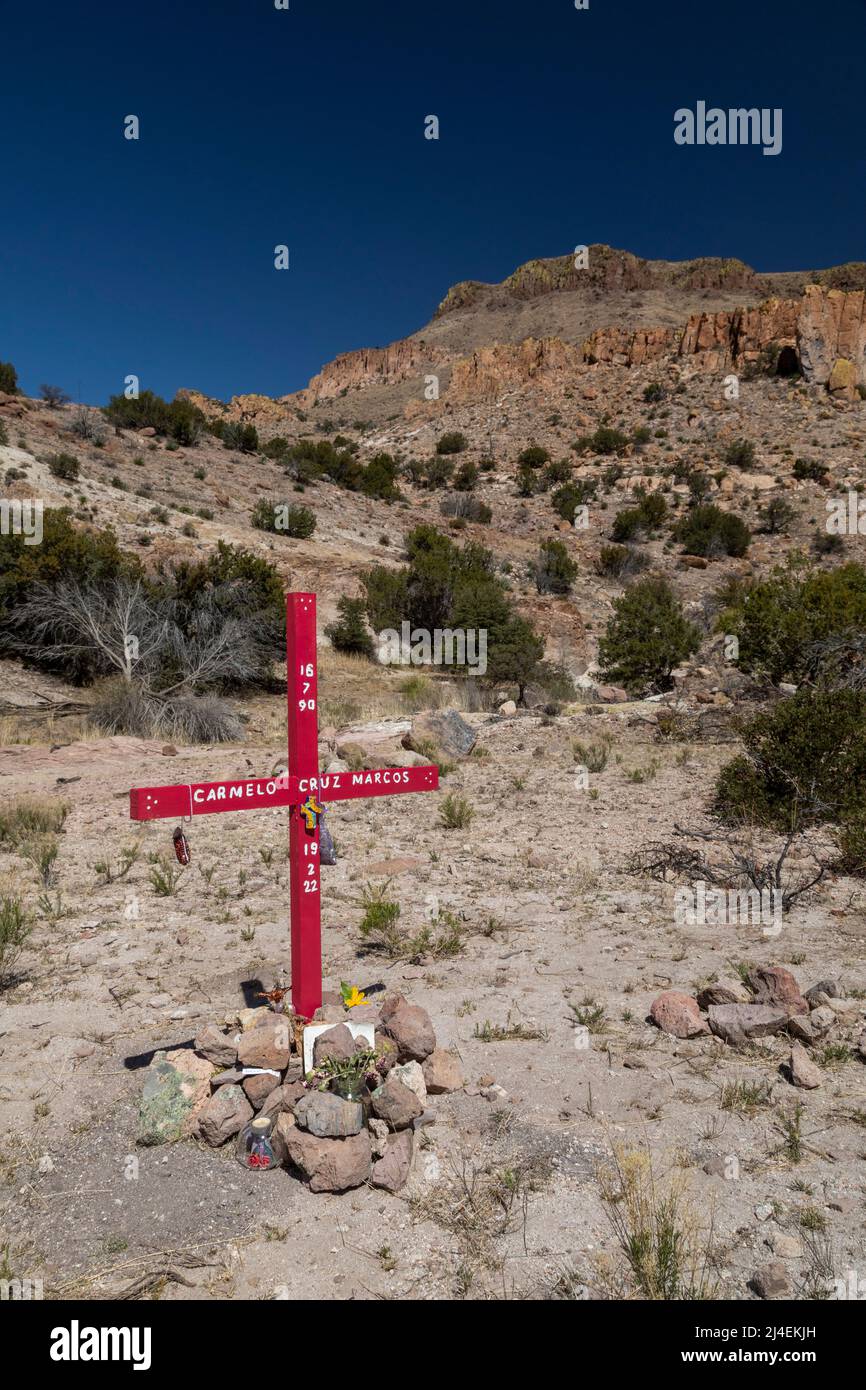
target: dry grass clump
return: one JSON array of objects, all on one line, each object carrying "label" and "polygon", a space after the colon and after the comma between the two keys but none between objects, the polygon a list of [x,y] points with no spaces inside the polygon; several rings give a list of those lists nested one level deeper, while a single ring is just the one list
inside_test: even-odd
[{"label": "dry grass clump", "polygon": [[601,1284],[612,1297],[652,1300],[703,1300],[716,1298],[717,1280],[713,1272],[714,1252],[713,1211],[704,1217],[688,1196],[685,1177],[680,1169],[659,1178],[648,1150],[613,1146],[611,1160],[599,1168],[597,1175],[604,1210],[617,1242],[619,1258],[614,1264],[599,1260],[597,1270]]}]

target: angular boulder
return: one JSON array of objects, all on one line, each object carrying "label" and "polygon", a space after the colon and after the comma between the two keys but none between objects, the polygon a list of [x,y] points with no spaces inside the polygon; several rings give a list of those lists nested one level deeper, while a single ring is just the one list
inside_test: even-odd
[{"label": "angular boulder", "polygon": [[319,1138],[345,1138],[359,1133],[363,1126],[363,1108],[360,1103],[347,1100],[333,1093],[314,1091],[308,1093],[294,1105],[294,1114],[297,1124]]},{"label": "angular boulder", "polygon": [[413,1135],[411,1129],[389,1136],[383,1155],[372,1166],[371,1180],[373,1186],[394,1193],[402,1189],[408,1178],[411,1167],[413,1151]]},{"label": "angular boulder", "polygon": [[372,1094],[371,1103],[374,1115],[383,1120],[395,1131],[408,1127],[412,1121],[423,1113],[424,1107],[413,1092],[401,1082],[389,1076]]},{"label": "angular boulder", "polygon": [[475,744],[477,736],[471,727],[456,710],[424,711],[414,716],[410,731],[404,735],[401,741],[404,747],[426,756],[432,746],[448,760],[457,760],[468,756]]},{"label": "angular boulder", "polygon": [[691,1038],[709,1032],[707,1024],[701,1015],[696,999],[679,991],[669,990],[662,993],[654,1001],[650,1009],[650,1018],[662,1031],[680,1038]]},{"label": "angular boulder", "polygon": [[203,1026],[196,1035],[194,1042],[195,1050],[207,1060],[219,1067],[234,1067],[237,1059],[237,1045],[233,1038],[221,1031],[216,1025],[210,1023]]},{"label": "angular boulder", "polygon": [[788,1020],[787,1011],[781,1006],[758,1004],[710,1005],[708,1016],[710,1031],[732,1045],[739,1045],[749,1039],[776,1034],[784,1028]]},{"label": "angular boulder", "polygon": [[737,977],[725,977],[703,988],[697,995],[697,1001],[700,1008],[704,1010],[715,1004],[750,1003],[752,997],[749,991]]},{"label": "angular boulder", "polygon": [[338,1061],[345,1061],[351,1058],[356,1050],[354,1037],[345,1023],[338,1023],[327,1031],[316,1037],[313,1047],[313,1054],[314,1066],[320,1066],[327,1060]]},{"label": "angular boulder", "polygon": [[809,1013],[809,1003],[802,994],[798,983],[791,972],[780,966],[758,967],[748,973],[747,983],[754,992],[754,1003],[776,1005],[785,1008],[789,1015],[803,1015]]},{"label": "angular boulder", "polygon": [[393,1039],[397,1048],[398,1058],[401,1062],[414,1060],[422,1063],[436,1048],[436,1037],[430,1017],[422,1007],[404,1002],[383,1021],[384,1032]]},{"label": "angular boulder", "polygon": [[203,1140],[212,1147],[218,1147],[242,1129],[255,1113],[252,1106],[240,1087],[232,1084],[223,1086],[216,1090],[199,1115],[198,1124],[198,1131]]},{"label": "angular boulder", "polygon": [[427,1091],[431,1094],[445,1094],[462,1089],[465,1082],[462,1066],[458,1057],[453,1053],[444,1049],[436,1048],[425,1060],[422,1068]]},{"label": "angular boulder", "polygon": [[340,1192],[360,1186],[371,1177],[371,1155],[369,1135],[366,1130],[347,1138],[319,1138],[306,1131],[294,1127],[286,1134],[286,1146],[288,1157],[309,1182],[310,1190],[314,1192]]},{"label": "angular boulder", "polygon": [[153,1146],[187,1137],[193,1132],[199,1114],[208,1101],[214,1068],[211,1062],[186,1049],[179,1049],[164,1053],[156,1053],[146,1074],[140,1103],[137,1142],[143,1146]]},{"label": "angular boulder", "polygon": [[788,1065],[788,1070],[791,1082],[795,1086],[807,1089],[816,1089],[822,1085],[822,1076],[820,1068],[812,1060],[804,1047],[798,1042],[794,1042],[792,1048]]},{"label": "angular boulder", "polygon": [[267,1011],[269,1016],[248,1032],[242,1034],[238,1046],[238,1064],[243,1067],[258,1067],[282,1071],[289,1065],[291,1038],[291,1027],[288,1017]]}]

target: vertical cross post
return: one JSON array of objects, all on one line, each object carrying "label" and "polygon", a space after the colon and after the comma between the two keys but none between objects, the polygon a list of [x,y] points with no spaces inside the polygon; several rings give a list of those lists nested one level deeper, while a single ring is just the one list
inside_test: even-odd
[{"label": "vertical cross post", "polygon": [[[319,828],[307,829],[306,819],[296,803],[290,811],[290,873],[292,984],[292,1001],[297,1015],[310,1019],[322,1003],[322,983]],[[318,779],[318,717],[316,629],[316,595],[311,593],[288,593],[286,607],[288,718],[288,764],[291,775],[303,779]]]}]

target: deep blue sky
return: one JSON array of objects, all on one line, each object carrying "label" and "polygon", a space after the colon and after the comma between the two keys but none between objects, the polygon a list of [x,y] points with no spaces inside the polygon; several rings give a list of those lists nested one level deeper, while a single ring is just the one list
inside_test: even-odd
[{"label": "deep blue sky", "polygon": [[[292,0],[289,12],[274,10],[273,0],[234,0],[62,3],[6,5],[1,21],[0,359],[15,362],[25,391],[51,381],[88,401],[104,402],[130,372],[166,397],[185,384],[219,397],[252,390],[277,395],[296,389],[337,352],[390,341],[423,325],[452,282],[468,278],[500,280],[526,259],[601,240],[651,258],[736,254],[762,270],[807,268],[866,258],[863,64],[866,45],[865,0],[760,0],[593,0],[585,13],[568,0]],[[783,107],[784,148],[775,159],[754,148],[681,148],[673,142],[673,111],[702,99],[719,106]],[[133,112],[142,120],[138,143],[123,139],[123,118]],[[423,139],[423,120],[432,112],[442,121],[439,143]],[[274,271],[273,246],[288,243],[293,267]]]}]

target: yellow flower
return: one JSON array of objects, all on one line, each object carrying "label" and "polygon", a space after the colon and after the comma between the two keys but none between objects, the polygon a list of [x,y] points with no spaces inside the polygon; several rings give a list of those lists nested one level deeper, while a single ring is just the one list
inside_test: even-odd
[{"label": "yellow flower", "polygon": [[367,1003],[367,996],[355,986],[351,986],[347,993],[344,994],[344,1003],[346,1008],[350,1008]]}]

